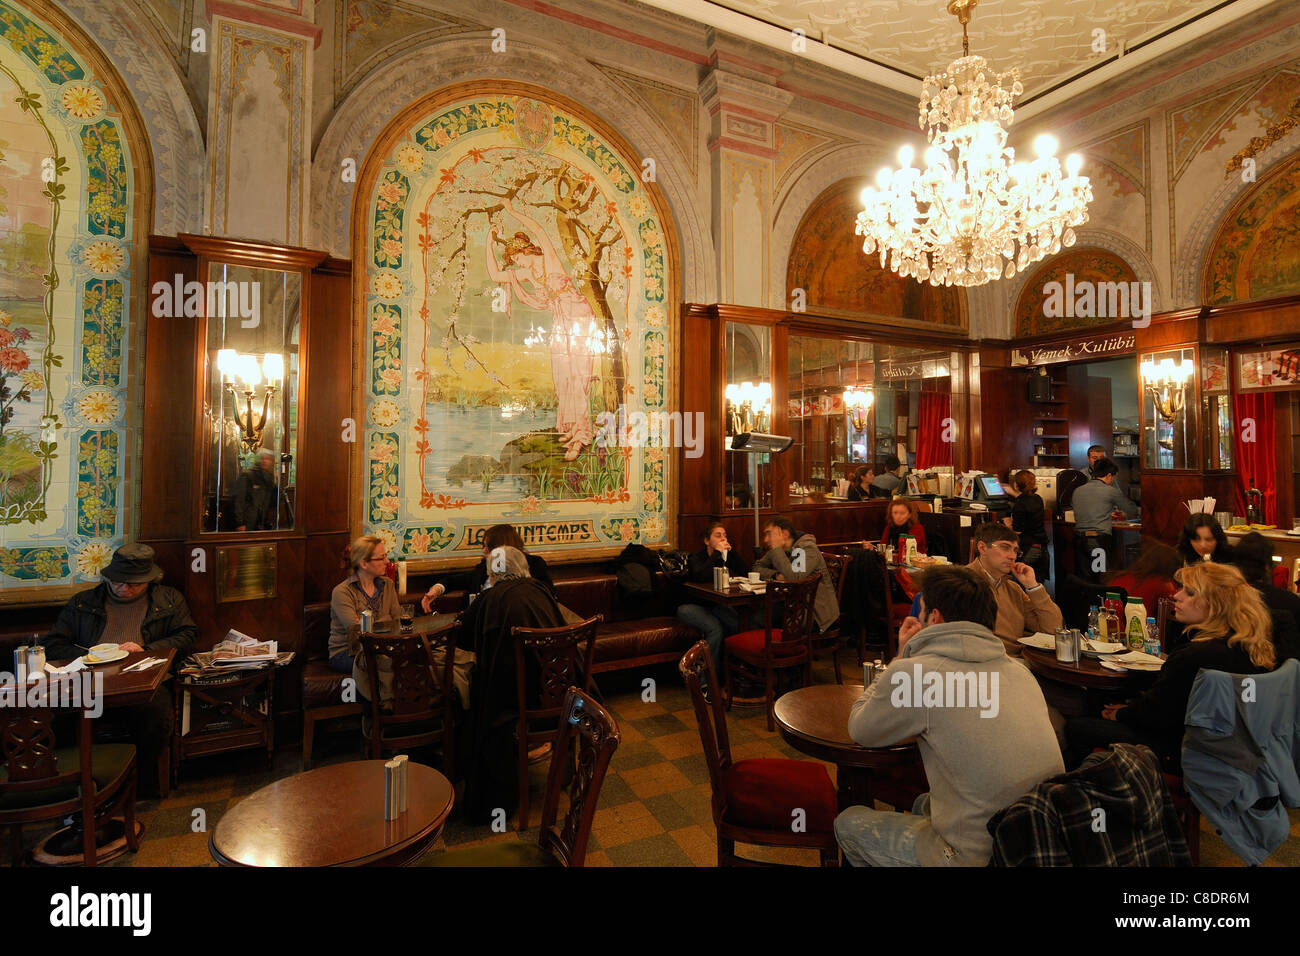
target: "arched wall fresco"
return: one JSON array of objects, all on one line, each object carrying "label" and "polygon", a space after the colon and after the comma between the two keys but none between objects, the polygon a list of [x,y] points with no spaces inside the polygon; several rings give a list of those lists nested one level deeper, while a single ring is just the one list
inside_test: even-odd
[{"label": "arched wall fresco", "polygon": [[149,170],[143,132],[133,106],[110,67],[70,25],[63,28],[10,0],[0,0],[0,297],[0,590],[14,597],[50,593],[96,578],[127,530],[127,478],[132,400],[129,352],[132,339],[132,245],[142,241],[139,216],[148,214]]},{"label": "arched wall fresco", "polygon": [[[1047,261],[1032,273],[1021,289],[1015,308],[1015,333],[1018,337],[1109,324],[1132,315],[1100,315],[1095,289],[1104,283],[1127,283],[1130,291],[1138,279],[1132,267],[1118,255],[1105,249],[1086,247],[1063,252]],[[1047,285],[1057,282],[1062,288],[1056,292],[1064,306],[1058,315],[1049,315],[1046,306],[1049,296]],[[1093,305],[1079,310],[1090,314],[1069,314],[1079,304],[1084,284],[1092,284]]]},{"label": "arched wall fresco", "polygon": [[1296,156],[1274,169],[1242,198],[1224,218],[1206,261],[1203,290],[1205,304],[1213,305],[1300,293],[1300,178],[1300,156]]},{"label": "arched wall fresco", "polygon": [[856,217],[862,206],[858,198],[864,182],[848,179],[829,188],[810,206],[793,237],[787,270],[787,290],[805,289],[808,310],[866,318],[902,319],[957,329],[967,328],[965,297],[961,290],[951,287],[936,287],[901,277],[880,265],[879,257],[862,253],[862,237],[854,233]]},{"label": "arched wall fresco", "polygon": [[384,538],[390,551],[418,561],[461,559],[479,553],[483,528],[506,520],[518,527],[529,548],[577,555],[665,540],[672,516],[669,434],[620,434],[620,424],[667,411],[673,386],[678,265],[666,203],[654,184],[642,182],[637,156],[610,128],[572,102],[538,88],[501,82],[464,84],[439,92],[403,112],[379,138],[359,178],[353,239],[365,423],[361,457],[364,506],[357,525]]}]

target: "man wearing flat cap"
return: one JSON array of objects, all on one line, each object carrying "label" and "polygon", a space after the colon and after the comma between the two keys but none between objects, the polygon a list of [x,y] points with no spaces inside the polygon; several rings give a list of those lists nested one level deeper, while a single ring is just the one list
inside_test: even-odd
[{"label": "man wearing flat cap", "polygon": [[[51,631],[41,640],[49,660],[70,660],[84,655],[90,648],[103,643],[119,644],[124,651],[164,652],[175,647],[177,664],[192,652],[197,631],[182,593],[161,583],[163,572],[154,562],[154,549],[144,544],[125,544],[114,552],[110,564],[102,570],[102,582],[95,588],[78,593],[65,605]],[[172,701],[170,689],[163,685],[148,703],[135,707],[115,709],[110,717],[131,727],[139,753],[139,795],[150,796],[158,785],[151,771],[169,740],[172,724]]]}]

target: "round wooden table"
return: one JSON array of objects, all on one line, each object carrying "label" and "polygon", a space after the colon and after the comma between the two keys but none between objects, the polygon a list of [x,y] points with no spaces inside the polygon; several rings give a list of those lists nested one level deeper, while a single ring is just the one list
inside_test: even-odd
[{"label": "round wooden table", "polygon": [[1081,655],[1078,663],[1066,663],[1057,660],[1054,652],[1021,644],[1020,649],[1022,658],[1032,671],[1040,677],[1083,688],[1088,711],[1099,710],[1104,703],[1115,697],[1144,690],[1154,680],[1158,672],[1133,670],[1122,672],[1111,670],[1102,666],[1097,659]]},{"label": "round wooden table", "polygon": [[405,865],[418,858],[436,841],[451,810],[455,794],[451,784],[440,772],[421,764],[409,763],[407,811],[390,821],[384,819],[384,760],[363,760],[331,765],[290,777],[256,791],[224,814],[210,837],[210,854],[221,865],[294,867],[323,866]]},{"label": "round wooden table", "polygon": [[1081,655],[1077,664],[1058,661],[1054,651],[1049,651],[1021,644],[1021,655],[1032,671],[1044,677],[1081,687],[1108,690],[1123,690],[1130,687],[1130,677],[1139,672],[1133,671],[1118,672],[1103,667],[1097,659]]},{"label": "round wooden table", "polygon": [[775,702],[774,711],[776,724],[783,739],[800,752],[836,764],[838,797],[841,810],[854,805],[872,806],[876,796],[906,810],[912,807],[907,795],[913,798],[926,790],[920,754],[913,738],[888,747],[864,748],[850,738],[847,725],[853,704],[864,692],[863,684],[815,684],[786,693]]}]

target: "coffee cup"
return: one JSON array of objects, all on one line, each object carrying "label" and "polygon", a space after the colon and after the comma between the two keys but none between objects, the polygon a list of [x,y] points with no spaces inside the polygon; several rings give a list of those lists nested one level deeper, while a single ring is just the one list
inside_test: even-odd
[{"label": "coffee cup", "polygon": [[759,572],[750,572],[748,575],[749,584],[756,585],[761,583],[761,576]]}]

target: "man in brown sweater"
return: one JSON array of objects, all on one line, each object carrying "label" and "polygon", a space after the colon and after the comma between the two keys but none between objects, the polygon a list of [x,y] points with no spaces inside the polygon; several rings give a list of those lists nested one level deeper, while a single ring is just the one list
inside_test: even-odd
[{"label": "man in brown sweater", "polygon": [[985,576],[993,590],[997,606],[995,632],[1003,641],[1012,656],[1019,656],[1019,637],[1036,632],[1052,633],[1063,624],[1063,616],[1058,606],[1051,600],[1042,584],[1037,581],[1033,568],[1019,561],[1018,535],[1000,522],[990,521],[980,525],[975,534],[977,557],[967,566]]}]

